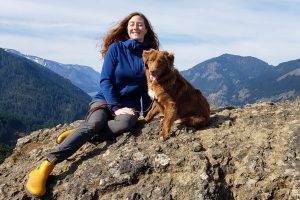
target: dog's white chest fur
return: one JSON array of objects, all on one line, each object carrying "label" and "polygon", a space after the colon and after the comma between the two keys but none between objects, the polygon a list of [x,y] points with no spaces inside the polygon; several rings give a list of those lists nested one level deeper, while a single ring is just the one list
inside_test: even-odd
[{"label": "dog's white chest fur", "polygon": [[152,90],[148,90],[148,94],[151,98],[152,100],[156,99],[156,95],[154,91]]}]

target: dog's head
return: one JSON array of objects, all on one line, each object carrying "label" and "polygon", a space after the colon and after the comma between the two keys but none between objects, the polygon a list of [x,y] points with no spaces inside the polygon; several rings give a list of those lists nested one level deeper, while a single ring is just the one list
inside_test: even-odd
[{"label": "dog's head", "polygon": [[166,51],[160,51],[152,49],[151,50],[143,52],[143,58],[145,70],[149,70],[150,80],[152,81],[158,79],[160,76],[169,71],[173,71],[174,67],[174,56],[173,54]]}]

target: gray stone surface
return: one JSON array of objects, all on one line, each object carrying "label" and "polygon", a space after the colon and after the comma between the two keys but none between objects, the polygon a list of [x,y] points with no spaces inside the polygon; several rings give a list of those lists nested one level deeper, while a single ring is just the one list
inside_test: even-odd
[{"label": "gray stone surface", "polygon": [[[300,166],[299,156],[300,136],[300,103],[296,101],[281,103],[259,103],[245,106],[243,109],[219,108],[211,115],[212,119],[210,126],[202,130],[198,130],[178,125],[173,125],[171,138],[165,141],[161,140],[158,134],[161,128],[160,119],[156,118],[148,124],[139,123],[135,130],[129,133],[125,133],[114,140],[103,141],[96,144],[87,143],[70,158],[56,166],[47,183],[47,193],[43,199],[82,199],[86,200],[93,199],[110,199],[144,200],[148,199],[159,200],[184,200],[235,199],[239,200],[252,199],[271,199],[286,200],[300,199],[300,184],[299,180]],[[56,147],[55,140],[58,135],[64,131],[79,125],[83,121],[77,121],[71,124],[59,125],[51,129],[38,130],[23,138],[19,139],[13,154],[0,165],[0,199],[28,199],[23,189],[29,172],[40,164],[46,154]]]}]

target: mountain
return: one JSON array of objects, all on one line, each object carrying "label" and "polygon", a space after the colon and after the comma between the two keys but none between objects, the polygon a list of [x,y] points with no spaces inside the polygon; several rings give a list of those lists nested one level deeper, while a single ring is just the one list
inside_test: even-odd
[{"label": "mountain", "polygon": [[8,52],[24,57],[37,63],[70,80],[73,84],[81,89],[87,93],[91,95],[95,94],[99,89],[99,85],[100,73],[96,71],[92,68],[88,66],[69,64],[64,64],[34,56],[30,55],[25,55],[15,50],[11,49],[4,49]]},{"label": "mountain", "polygon": [[69,80],[64,78],[44,67],[23,57],[10,53],[0,48],[0,89],[1,93],[0,98],[0,142],[13,145],[16,141],[18,137],[26,132],[38,129],[44,127],[50,127],[60,123],[72,122],[76,119],[82,119],[87,110],[88,104],[91,98],[80,89],[73,85]]},{"label": "mountain", "polygon": [[[252,90],[256,92],[252,94],[258,97],[263,97],[257,100],[266,101],[264,100],[273,101],[280,101],[290,99],[294,99],[295,97],[300,95],[300,59],[297,60],[291,61],[280,64],[267,74],[261,74],[256,80],[256,85],[254,82],[252,85]],[[260,85],[259,80],[264,80]]]},{"label": "mountain", "polygon": [[[225,106],[229,105],[236,106],[242,106],[246,104],[262,101],[282,101],[294,98],[300,94],[300,59],[279,64],[278,66],[273,66],[257,58],[249,56],[244,57],[236,55],[225,54],[218,57],[213,58],[198,64],[190,69],[185,71],[181,71],[182,75],[196,87],[200,89],[208,99],[209,102],[217,106]],[[16,54],[31,60],[49,69],[71,81],[75,85],[87,93],[92,96],[98,91],[100,74],[91,68],[87,66],[64,64],[30,55],[25,55],[15,50],[10,49],[6,49],[6,51]]]},{"label": "mountain", "polygon": [[195,66],[190,69],[181,72],[183,76],[195,86],[195,87],[200,89],[208,99],[209,103],[219,106],[233,105],[236,106],[242,106],[246,104],[261,101],[281,101],[291,99],[293,99],[300,94],[300,59],[283,63],[275,67],[259,59],[250,56],[244,57],[235,55],[225,54],[218,57],[210,59]]},{"label": "mountain", "polygon": [[[159,132],[161,128],[161,121],[159,117],[146,124],[139,122],[131,132],[127,132],[112,140],[103,140],[96,143],[87,143],[68,159],[56,165],[47,182],[47,191],[43,199],[52,199],[63,200],[67,199],[102,200],[160,200],[255,200],[295,200],[300,198],[300,172],[299,167],[300,133],[300,100],[291,102],[249,104],[243,108],[231,109],[219,109],[214,111],[211,116],[211,124],[203,130],[199,130],[175,125],[172,129],[171,137],[165,141],[159,139]],[[46,154],[57,147],[55,141],[59,134],[67,130],[78,127],[83,121],[76,122],[36,131],[25,137],[19,139],[13,154],[0,165],[0,199],[28,199],[24,190],[24,185],[28,177],[29,172],[40,165]]]}]

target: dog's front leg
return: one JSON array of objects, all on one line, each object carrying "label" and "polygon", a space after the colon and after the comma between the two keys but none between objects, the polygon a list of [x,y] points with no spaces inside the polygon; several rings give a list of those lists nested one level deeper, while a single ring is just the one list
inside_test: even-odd
[{"label": "dog's front leg", "polygon": [[144,117],[145,122],[148,122],[152,120],[155,115],[159,113],[159,109],[157,103],[154,101],[150,110],[147,114],[145,118]]},{"label": "dog's front leg", "polygon": [[175,116],[176,110],[175,103],[173,102],[169,102],[165,107],[164,112],[163,125],[161,133],[160,131],[160,136],[161,136],[165,139],[169,138],[169,133],[172,125],[175,119],[176,114]]}]

